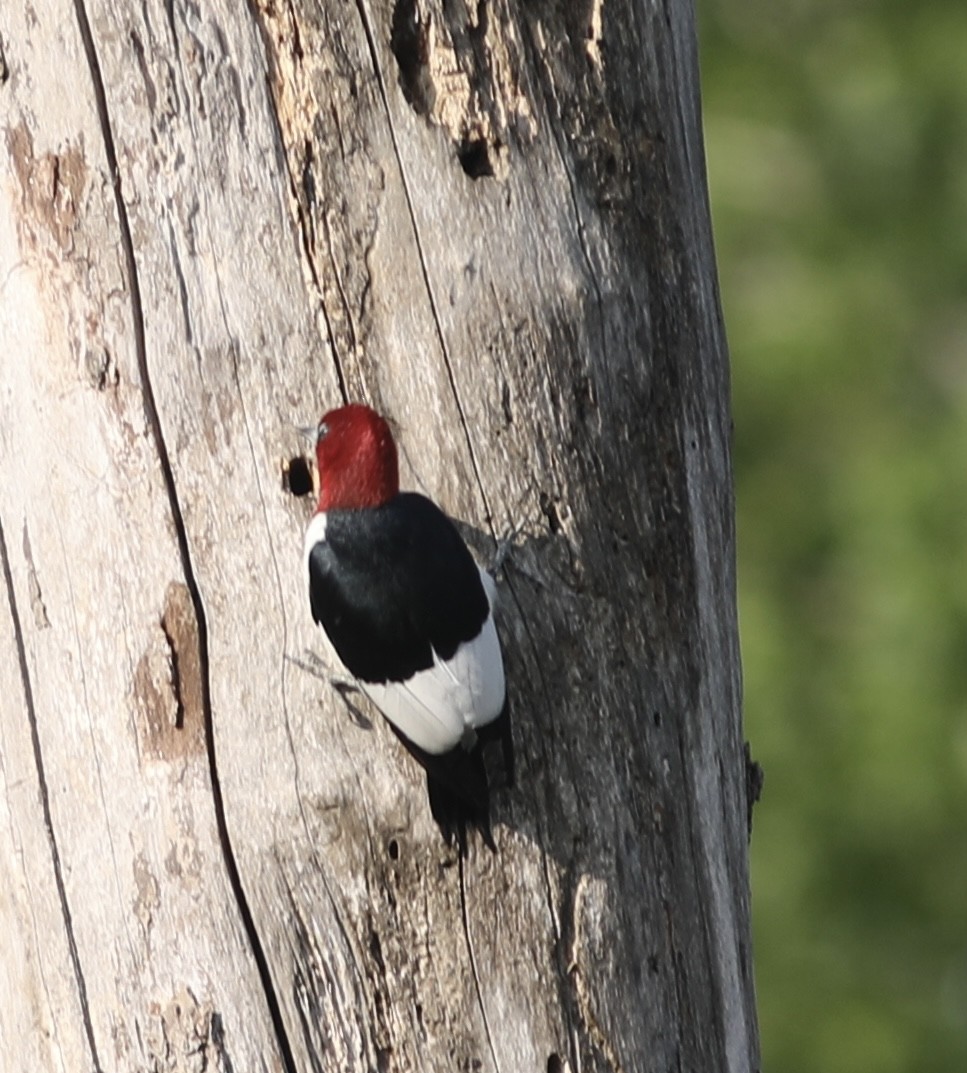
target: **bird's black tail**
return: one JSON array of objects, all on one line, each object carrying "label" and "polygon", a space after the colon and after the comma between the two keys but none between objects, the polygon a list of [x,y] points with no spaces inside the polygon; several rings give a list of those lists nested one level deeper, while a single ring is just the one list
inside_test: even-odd
[{"label": "bird's black tail", "polygon": [[427,770],[427,791],[431,813],[447,844],[451,846],[456,842],[461,856],[467,856],[467,831],[475,829],[479,831],[484,842],[492,852],[497,852],[491,829],[489,791],[482,756],[478,748],[466,755],[467,767],[478,768],[458,792],[450,779],[443,781]]},{"label": "bird's black tail", "polygon": [[477,740],[470,750],[459,746],[441,755],[429,754],[415,746],[398,731],[397,735],[411,753],[426,770],[428,796],[431,813],[448,845],[456,843],[462,856],[466,856],[468,831],[477,830],[490,851],[496,852],[490,821],[490,785],[485,757],[488,743],[499,741],[501,745],[503,775],[502,784],[508,787],[513,786],[515,764],[507,703],[496,720],[477,730]]}]

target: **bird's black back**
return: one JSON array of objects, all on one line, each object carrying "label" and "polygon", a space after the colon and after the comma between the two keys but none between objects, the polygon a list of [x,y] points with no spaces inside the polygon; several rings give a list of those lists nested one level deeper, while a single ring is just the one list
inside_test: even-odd
[{"label": "bird's black back", "polygon": [[346,668],[361,682],[403,681],[433,664],[433,650],[443,661],[451,658],[460,644],[476,637],[489,613],[489,605],[477,566],[452,522],[436,505],[418,493],[402,493],[381,506],[357,510],[331,510],[327,512],[326,539],[313,548],[308,559],[312,615],[322,625]]}]

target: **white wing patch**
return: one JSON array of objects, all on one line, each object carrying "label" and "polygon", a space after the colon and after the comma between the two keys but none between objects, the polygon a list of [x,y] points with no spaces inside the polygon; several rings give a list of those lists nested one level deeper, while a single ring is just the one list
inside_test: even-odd
[{"label": "white wing patch", "polygon": [[[380,684],[359,682],[360,686],[392,724],[413,743],[426,752],[437,755],[450,750],[461,742],[472,743],[474,730],[491,722],[501,713],[505,698],[505,678],[499,641],[491,612],[476,638],[459,646],[450,661],[441,660],[434,652],[434,664],[403,682]],[[491,607],[494,584],[487,573],[480,571]]]},{"label": "white wing patch", "polygon": [[321,510],[313,516],[307,528],[304,540],[304,567],[307,579],[309,575],[309,557],[316,544],[325,542],[327,529],[327,513]]}]

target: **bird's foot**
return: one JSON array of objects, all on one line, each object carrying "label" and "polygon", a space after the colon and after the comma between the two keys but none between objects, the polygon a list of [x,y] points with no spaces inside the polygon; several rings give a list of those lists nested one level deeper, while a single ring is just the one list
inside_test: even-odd
[{"label": "bird's foot", "polygon": [[302,657],[286,654],[286,659],[295,666],[315,677],[325,681],[336,687],[343,684],[356,686],[350,680],[334,675],[327,661],[317,653],[310,649],[305,649]]},{"label": "bird's foot", "polygon": [[330,683],[339,696],[349,713],[354,724],[361,729],[372,730],[373,725],[371,720],[367,717],[355,701],[355,695],[364,695],[362,691],[356,682],[344,679],[330,678]]},{"label": "bird's foot", "polygon": [[507,529],[504,535],[496,540],[496,547],[494,557],[489,567],[489,571],[493,577],[497,576],[510,556],[516,540],[524,530],[524,523]]},{"label": "bird's foot", "polygon": [[364,729],[372,729],[372,722],[360,709],[353,699],[354,695],[363,693],[355,679],[335,675],[326,661],[314,651],[306,649],[302,658],[286,654],[286,659],[309,674],[327,683],[337,693],[349,712],[354,723]]}]

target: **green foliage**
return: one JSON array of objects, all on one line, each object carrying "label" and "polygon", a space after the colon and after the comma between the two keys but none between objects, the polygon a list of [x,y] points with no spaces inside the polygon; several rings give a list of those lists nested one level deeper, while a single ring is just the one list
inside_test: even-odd
[{"label": "green foliage", "polygon": [[823,0],[771,3],[753,0],[699,0],[703,93],[712,208],[733,371],[741,617],[748,737],[767,774],[752,841],[755,954],[764,1069],[793,1073],[963,1073],[967,1068],[967,4],[962,0]]}]

